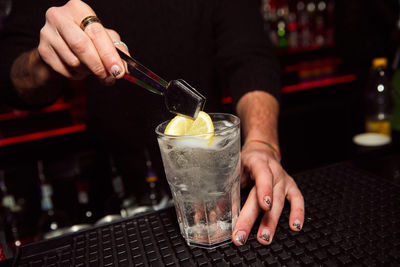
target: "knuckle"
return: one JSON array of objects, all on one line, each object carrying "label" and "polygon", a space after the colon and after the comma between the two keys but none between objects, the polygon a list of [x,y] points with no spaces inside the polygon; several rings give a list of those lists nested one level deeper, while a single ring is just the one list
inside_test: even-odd
[{"label": "knuckle", "polygon": [[38,47],[38,51],[39,55],[42,59],[43,61],[48,62],[50,57],[50,51],[47,47],[47,46],[42,43],[39,43]]},{"label": "knuckle", "polygon": [[68,63],[67,64],[73,68],[79,68],[81,65],[80,61],[77,58],[71,57],[67,59],[68,61]]},{"label": "knuckle", "polygon": [[304,202],[304,198],[300,191],[299,189],[298,191],[297,187],[295,191],[294,190],[293,199],[296,201],[300,201]]},{"label": "knuckle", "polygon": [[39,33],[40,43],[41,44],[43,45],[43,42],[46,42],[47,38],[48,40],[47,35],[47,28],[43,27],[40,31]]},{"label": "knuckle", "polygon": [[40,42],[38,46],[38,51],[40,56],[42,57],[44,56],[46,52],[45,51],[44,46],[42,42]]},{"label": "knuckle", "polygon": [[82,2],[79,0],[71,0],[65,5],[70,6],[73,8],[79,7],[79,4],[80,6]]},{"label": "knuckle", "polygon": [[296,208],[295,211],[295,212],[300,214],[304,214],[305,210],[303,207],[298,207],[300,208]]},{"label": "knuckle", "polygon": [[98,38],[102,35],[104,30],[103,29],[102,25],[99,23],[93,23],[89,25],[85,30],[89,36],[93,39],[97,39]]},{"label": "knuckle", "polygon": [[103,65],[101,64],[97,64],[91,67],[91,71],[92,71],[94,75],[102,79],[106,78],[107,74]]},{"label": "knuckle", "polygon": [[116,59],[115,61],[116,55],[115,57],[113,51],[106,51],[108,52],[104,52],[101,56],[101,57],[104,63],[105,62],[109,62],[111,64],[116,61]]},{"label": "knuckle", "polygon": [[56,17],[57,9],[57,7],[51,7],[46,11],[45,15],[46,21],[50,21]]},{"label": "knuckle", "polygon": [[302,194],[300,192],[296,195],[296,199],[299,201],[304,202],[304,198]]},{"label": "knuckle", "polygon": [[51,24],[56,24],[60,22],[60,21],[64,16],[63,8],[61,7],[50,7],[46,12],[46,16],[45,14],[46,19],[46,23]]},{"label": "knuckle", "polygon": [[292,177],[289,177],[288,184],[287,182],[288,188],[291,188],[294,193],[294,197],[295,196],[299,195],[297,194],[301,195],[300,190],[299,190],[295,181]]}]

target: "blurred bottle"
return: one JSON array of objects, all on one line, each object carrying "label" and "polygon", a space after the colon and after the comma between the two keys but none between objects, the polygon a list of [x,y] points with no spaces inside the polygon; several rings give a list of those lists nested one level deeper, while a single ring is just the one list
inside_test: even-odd
[{"label": "blurred bottle", "polygon": [[392,134],[393,145],[397,152],[399,152],[400,150],[400,68],[397,67],[394,72],[392,79],[392,89],[393,109],[391,122]]},{"label": "blurred bottle", "polygon": [[157,205],[160,201],[161,197],[160,189],[158,183],[158,177],[154,169],[153,170],[152,162],[150,156],[150,155],[147,149],[144,150],[144,151],[146,163],[146,170],[147,168],[145,180],[147,187],[147,188],[146,192],[142,198],[142,202],[141,200],[142,205],[153,206]]},{"label": "blurred bottle", "polygon": [[[391,65],[393,75],[391,81],[392,89],[393,109],[391,122],[392,132],[392,141],[393,147],[396,152],[400,152],[400,43],[397,41],[397,46],[395,54],[392,61],[392,67]],[[396,25],[397,33],[400,33],[400,14],[399,14]]]},{"label": "blurred bottle", "polygon": [[276,27],[277,43],[277,47],[280,48],[287,48],[289,44],[287,28],[289,20],[289,8],[288,4],[286,0],[282,0],[279,4],[276,12],[277,16]]},{"label": "blurred bottle", "polygon": [[45,175],[43,161],[39,159],[37,163],[38,176],[40,184],[41,200],[41,215],[39,219],[38,228],[38,238],[40,239],[44,238],[46,234],[59,229],[68,225],[69,220],[67,215],[63,212],[59,210],[55,209],[52,197],[53,197],[53,188],[51,184],[47,180]]},{"label": "blurred bottle", "polygon": [[316,4],[315,21],[314,40],[314,44],[319,47],[326,45],[327,40],[326,39],[326,33],[327,27],[326,23],[327,15],[327,4],[325,0],[318,0]]},{"label": "blurred bottle", "polygon": [[290,48],[294,49],[299,47],[299,37],[298,30],[299,30],[296,12],[296,7],[295,3],[291,2],[290,2],[289,6],[288,23],[287,27],[288,44],[289,48]]},{"label": "blurred bottle", "polygon": [[311,41],[310,22],[310,18],[306,8],[306,2],[301,0],[296,3],[296,15],[298,27],[298,38],[299,38],[298,42],[299,46],[303,48],[308,47],[311,45]]},{"label": "blurred bottle", "polygon": [[273,45],[276,46],[277,44],[277,39],[278,39],[276,30],[277,10],[276,12],[277,6],[277,1],[275,0],[263,0],[262,2],[261,11],[264,21],[264,29],[267,34],[268,34]]},{"label": "blurred bottle", "polygon": [[77,213],[76,218],[77,216],[77,222],[75,223],[82,223],[89,224],[94,222],[95,221],[94,214],[90,200],[89,191],[89,182],[83,177],[82,176],[82,172],[78,162],[76,160],[75,165],[75,176],[76,180],[75,185],[77,194],[78,206]]},{"label": "blurred bottle", "polygon": [[372,68],[368,78],[365,94],[366,113],[365,122],[365,128],[366,132],[371,132],[383,134],[389,136],[391,135],[391,129],[392,101],[392,95],[391,86],[386,69],[387,65],[387,58],[374,58],[372,64]]},{"label": "blurred bottle", "polygon": [[125,209],[136,205],[135,197],[131,196],[128,196],[125,189],[125,185],[123,181],[123,178],[119,172],[115,163],[114,157],[110,153],[109,157],[110,173],[110,177],[113,191],[111,195],[106,202],[106,214],[125,214]]},{"label": "blurred bottle", "polygon": [[391,122],[393,147],[395,148],[397,152],[400,152],[400,83],[400,71],[395,73],[393,80],[393,101],[394,105],[392,118]]},{"label": "blurred bottle", "polygon": [[4,170],[0,170],[0,202],[1,216],[3,219],[5,237],[8,243],[8,247],[12,249],[15,252],[17,248],[22,245],[22,241],[19,226],[18,218],[18,214],[21,210],[21,207],[17,203],[14,196],[9,192],[5,182],[5,174]]},{"label": "blurred bottle", "polygon": [[4,213],[2,208],[0,206],[0,261],[4,261],[4,260],[12,258],[13,255],[7,243],[6,236],[6,230],[5,228],[6,224],[4,220]]}]

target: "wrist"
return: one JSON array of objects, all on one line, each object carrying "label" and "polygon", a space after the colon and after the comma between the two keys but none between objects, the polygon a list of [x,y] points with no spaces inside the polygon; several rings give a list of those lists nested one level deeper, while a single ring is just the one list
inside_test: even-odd
[{"label": "wrist", "polygon": [[13,62],[10,73],[10,78],[13,84],[17,96],[26,104],[34,106],[42,106],[52,102],[58,98],[62,91],[62,81],[48,65],[41,58],[37,49],[37,48],[23,53]]},{"label": "wrist", "polygon": [[15,60],[11,68],[10,77],[14,86],[20,94],[25,92],[23,91],[33,88],[37,88],[43,86],[49,80],[50,80],[52,75],[49,66],[45,63],[44,63],[39,54],[36,48],[29,51],[23,53],[17,58]]},{"label": "wrist", "polygon": [[247,139],[244,143],[242,147],[243,150],[247,145],[248,145],[252,143],[256,143],[261,144],[267,147],[273,152],[276,157],[277,160],[280,161],[281,161],[281,154],[278,146],[260,139]]}]

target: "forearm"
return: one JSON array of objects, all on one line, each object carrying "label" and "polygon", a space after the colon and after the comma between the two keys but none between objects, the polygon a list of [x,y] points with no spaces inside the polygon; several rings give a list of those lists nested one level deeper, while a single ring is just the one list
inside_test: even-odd
[{"label": "forearm", "polygon": [[49,103],[55,100],[60,94],[62,90],[61,81],[60,77],[41,59],[36,48],[35,49],[22,53],[12,64],[10,72],[10,77],[18,96],[26,103],[30,105],[41,105]]},{"label": "forearm", "polygon": [[244,141],[251,140],[261,140],[269,143],[279,150],[278,131],[278,126],[279,104],[275,97],[265,92],[259,91],[254,91],[246,94],[240,99],[236,107],[237,113],[241,119],[242,131]]}]

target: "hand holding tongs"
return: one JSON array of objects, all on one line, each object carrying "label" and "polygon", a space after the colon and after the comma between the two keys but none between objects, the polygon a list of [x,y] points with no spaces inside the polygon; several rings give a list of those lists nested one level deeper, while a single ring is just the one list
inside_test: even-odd
[{"label": "hand holding tongs", "polygon": [[154,93],[164,96],[166,106],[169,111],[176,114],[180,114],[196,118],[199,111],[203,110],[206,98],[198,92],[185,81],[180,79],[167,82],[132,58],[116,48],[121,58],[127,63],[128,73],[125,74],[124,78]]}]

